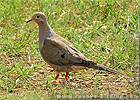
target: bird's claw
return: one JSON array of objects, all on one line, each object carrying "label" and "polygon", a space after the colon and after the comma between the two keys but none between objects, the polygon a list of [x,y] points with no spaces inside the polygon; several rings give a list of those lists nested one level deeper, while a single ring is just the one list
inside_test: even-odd
[{"label": "bird's claw", "polygon": [[60,82],[54,81],[52,82],[50,83],[52,84],[60,84]]}]

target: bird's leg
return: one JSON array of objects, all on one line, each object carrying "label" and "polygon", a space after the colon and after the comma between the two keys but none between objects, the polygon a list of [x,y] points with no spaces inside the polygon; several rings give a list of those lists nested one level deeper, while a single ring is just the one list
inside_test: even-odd
[{"label": "bird's leg", "polygon": [[63,83],[65,83],[68,77],[69,73],[70,72],[66,72],[65,79],[64,78]]},{"label": "bird's leg", "polygon": [[59,74],[57,74],[55,78],[55,80],[54,82],[51,82],[51,84],[59,84],[59,82],[55,81],[57,80],[59,76]]},{"label": "bird's leg", "polygon": [[55,78],[55,80],[57,80],[59,76],[59,74],[57,74]]}]

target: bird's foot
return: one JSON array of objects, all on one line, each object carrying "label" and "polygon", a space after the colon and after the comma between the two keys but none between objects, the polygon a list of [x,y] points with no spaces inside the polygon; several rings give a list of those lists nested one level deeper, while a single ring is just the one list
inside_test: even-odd
[{"label": "bird's foot", "polygon": [[61,82],[63,83],[66,83],[67,79],[65,79]]},{"label": "bird's foot", "polygon": [[54,81],[52,82],[50,83],[52,84],[60,84],[60,82]]},{"label": "bird's foot", "polygon": [[66,82],[65,78],[62,82],[54,81],[51,82],[51,84],[65,84]]}]

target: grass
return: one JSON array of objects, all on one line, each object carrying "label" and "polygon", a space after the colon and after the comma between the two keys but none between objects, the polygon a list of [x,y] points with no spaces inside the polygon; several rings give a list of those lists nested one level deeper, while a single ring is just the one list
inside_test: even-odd
[{"label": "grass", "polygon": [[[124,97],[133,98],[137,98],[137,95],[139,95],[139,91],[138,85],[135,85],[136,80],[138,72],[136,71],[138,70],[135,66],[136,52],[140,52],[136,50],[136,36],[139,36],[139,32],[140,9],[139,0],[73,0],[69,1],[65,0],[37,0],[5,0],[0,2],[0,68],[0,99],[28,99],[26,100],[35,99],[37,100],[42,99],[54,99],[62,97],[62,98],[67,97],[65,98],[77,97],[78,99],[83,98],[87,99],[96,97],[101,98],[104,96],[111,96],[113,93],[117,96],[121,94]],[[109,74],[92,70],[85,71],[81,71],[77,73],[70,73],[70,75],[67,84],[63,85],[51,85],[51,80],[53,80],[56,74],[42,59],[39,52],[38,41],[38,26],[34,23],[26,24],[26,21],[30,19],[35,12],[45,12],[49,23],[55,32],[63,37],[73,43],[76,48],[83,53],[86,57],[99,63],[105,64],[109,67],[121,71],[127,75],[123,76]],[[65,74],[62,72],[60,79],[61,81],[63,79]]]}]

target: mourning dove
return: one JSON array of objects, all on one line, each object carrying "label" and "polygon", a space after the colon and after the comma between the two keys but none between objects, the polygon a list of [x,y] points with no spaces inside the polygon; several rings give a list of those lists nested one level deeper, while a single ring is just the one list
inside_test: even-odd
[{"label": "mourning dove", "polygon": [[26,22],[27,23],[33,21],[34,21],[38,24],[39,28],[39,48],[42,58],[58,73],[55,78],[55,80],[53,83],[57,84],[60,83],[56,81],[59,76],[59,73],[62,72],[66,72],[66,74],[65,78],[63,82],[65,82],[67,79],[69,72],[75,71],[92,68],[94,69],[101,70],[109,72],[116,74],[120,74],[122,75],[124,74],[120,72],[109,68],[103,65],[97,63],[93,61],[91,61],[87,58],[80,52],[68,41],[62,37],[61,37],[54,32],[48,23],[46,19],[46,18],[45,14],[41,13],[42,12],[38,12],[34,14],[31,19]]}]

